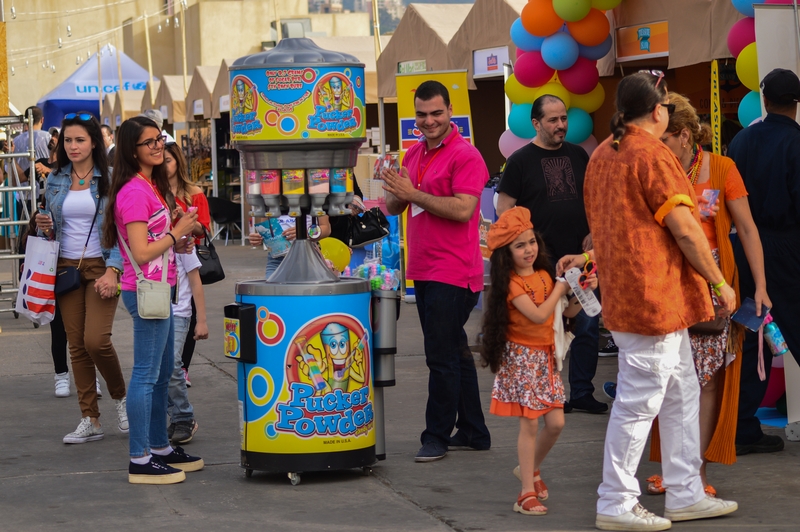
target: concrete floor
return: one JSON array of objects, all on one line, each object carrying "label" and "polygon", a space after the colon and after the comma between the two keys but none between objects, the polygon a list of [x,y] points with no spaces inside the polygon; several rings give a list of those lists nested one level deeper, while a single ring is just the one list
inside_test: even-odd
[{"label": "concrete floor", "polygon": [[[593,529],[597,486],[601,475],[603,444],[607,415],[568,414],[565,430],[541,470],[551,492],[547,517],[526,517],[511,511],[520,486],[511,473],[516,463],[517,422],[487,414],[493,376],[485,369],[479,370],[480,386],[494,445],[489,452],[453,451],[443,460],[423,465],[414,462],[424,421],[427,376],[416,308],[404,304],[398,325],[399,353],[396,359],[397,386],[386,390],[387,459],[376,465],[371,476],[364,477],[359,470],[303,474],[301,485],[291,486],[285,475],[256,474],[247,479],[239,465],[239,440],[235,374],[237,363],[222,357],[222,306],[233,301],[234,281],[261,277],[265,260],[264,252],[234,245],[218,247],[228,279],[206,288],[211,339],[199,343],[190,371],[193,386],[190,391],[200,429],[186,450],[205,459],[205,470],[189,474],[183,484],[160,487],[127,484],[127,436],[116,431],[113,404],[108,396],[99,402],[107,436],[103,441],[67,446],[60,439],[75,428],[80,418],[76,397],[54,398],[48,327],[34,329],[28,321],[0,313],[0,447],[0,531],[171,530],[278,530],[505,531],[528,530],[566,531]],[[744,456],[733,466],[710,465],[709,475],[720,496],[738,501],[741,509],[731,516],[702,522],[675,523],[674,530],[798,530],[797,504],[800,445],[787,442],[786,450],[778,454]],[[113,337],[127,379],[133,363],[130,319],[123,307],[118,308]],[[615,378],[617,358],[602,358],[594,386]],[[663,497],[642,496],[642,503],[657,514],[663,511]],[[638,472],[641,481],[660,470],[657,465],[644,460]],[[468,325],[471,340],[479,328],[480,311],[474,313]],[[767,428],[766,432],[783,435],[783,430]],[[599,390],[595,395],[599,400],[607,400]]]}]

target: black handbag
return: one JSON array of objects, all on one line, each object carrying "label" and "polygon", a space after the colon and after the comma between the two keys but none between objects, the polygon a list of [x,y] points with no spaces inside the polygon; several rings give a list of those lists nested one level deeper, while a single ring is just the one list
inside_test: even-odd
[{"label": "black handbag", "polygon": [[80,288],[81,284],[81,279],[79,270],[90,239],[99,209],[99,200],[95,212],[87,237],[79,263],[77,267],[70,266],[57,270],[54,291],[57,296],[66,294]]},{"label": "black handbag", "polygon": [[199,271],[201,281],[203,285],[212,284],[221,281],[225,279],[225,274],[221,264],[220,260],[213,244],[210,240],[207,232],[204,227],[204,243],[196,246],[196,250],[197,256],[201,263]]},{"label": "black handbag", "polygon": [[356,216],[350,217],[350,224],[346,244],[351,248],[360,248],[372,243],[379,241],[390,234],[390,225],[386,217],[379,207],[375,207]]},{"label": "black handbag", "polygon": [[[716,316],[714,319],[697,323],[688,328],[689,332],[696,335],[719,335],[725,331],[727,324],[727,318]],[[715,311],[715,315],[722,307],[715,305],[714,307]]]}]

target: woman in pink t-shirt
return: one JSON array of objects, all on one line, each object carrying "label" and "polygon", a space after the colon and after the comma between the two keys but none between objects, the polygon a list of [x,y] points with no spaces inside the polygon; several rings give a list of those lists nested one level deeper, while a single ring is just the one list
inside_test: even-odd
[{"label": "woman in pink t-shirt", "polygon": [[145,484],[170,484],[184,481],[186,471],[195,471],[203,468],[203,459],[186,455],[180,447],[172,448],[167,437],[167,389],[173,366],[173,329],[172,316],[166,319],[145,319],[139,316],[136,289],[136,274],[130,260],[135,260],[147,280],[161,281],[163,268],[167,268],[167,280],[174,288],[176,281],[175,252],[186,252],[194,243],[189,237],[198,216],[192,213],[183,215],[173,226],[169,208],[165,198],[170,194],[166,186],[164,159],[164,135],[153,121],[145,117],[135,117],[124,122],[117,133],[116,157],[113,171],[110,198],[107,209],[110,215],[105,218],[103,239],[110,247],[118,243],[125,264],[121,281],[123,302],[133,318],[134,365],[129,385],[127,407],[130,430],[130,447],[129,482]]}]

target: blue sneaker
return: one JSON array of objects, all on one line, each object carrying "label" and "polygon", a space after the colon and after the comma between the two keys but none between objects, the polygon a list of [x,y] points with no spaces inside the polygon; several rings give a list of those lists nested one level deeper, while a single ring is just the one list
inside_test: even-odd
[{"label": "blue sneaker", "polygon": [[415,457],[415,462],[430,462],[443,459],[447,453],[447,447],[444,446],[436,442],[428,442],[423,445]]},{"label": "blue sneaker", "polygon": [[608,398],[614,400],[616,396],[616,383],[610,381],[603,384],[603,391]]}]

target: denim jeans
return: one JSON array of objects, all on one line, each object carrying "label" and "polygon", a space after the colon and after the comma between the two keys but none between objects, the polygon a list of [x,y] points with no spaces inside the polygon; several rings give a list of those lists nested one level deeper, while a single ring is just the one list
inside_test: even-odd
[{"label": "denim jeans", "polygon": [[133,318],[133,332],[134,364],[128,388],[127,409],[130,430],[129,434],[130,456],[136,458],[148,455],[151,448],[166,448],[169,444],[167,433],[167,396],[169,380],[172,373],[173,363],[174,332],[172,314],[168,319],[156,320],[139,318],[136,292],[122,291],[122,301]]},{"label": "denim jeans", "polygon": [[464,326],[477,302],[479,294],[468,289],[433,281],[415,281],[416,304],[423,332],[426,362],[429,369],[428,398],[426,409],[426,427],[421,436],[422,445],[432,442],[448,447],[454,426],[469,445],[489,448],[492,439],[485,424],[479,393],[476,368],[472,355],[468,348],[468,341]]},{"label": "denim jeans", "polygon": [[285,256],[279,257],[268,257],[266,268],[265,278],[268,279],[277,269],[282,263]]},{"label": "denim jeans", "polygon": [[593,394],[595,388],[592,383],[597,368],[599,353],[599,315],[590,318],[582,309],[575,319],[574,338],[570,346],[569,376],[570,394],[570,401],[576,400],[587,395]]},{"label": "denim jeans", "polygon": [[[190,421],[194,418],[192,405],[189,401],[187,387],[182,365],[182,361],[180,357],[176,356],[174,358],[173,370],[169,381],[168,392],[168,414],[171,422],[176,423],[180,421]],[[191,317],[173,316],[174,338],[174,353],[181,353],[191,322]]]}]

